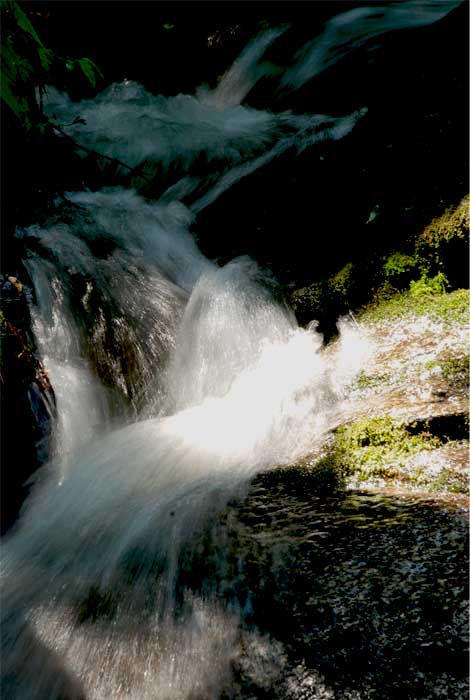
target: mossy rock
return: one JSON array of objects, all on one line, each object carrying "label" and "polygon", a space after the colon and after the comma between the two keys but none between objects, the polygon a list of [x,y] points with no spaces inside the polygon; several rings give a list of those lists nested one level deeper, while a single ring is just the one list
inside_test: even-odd
[{"label": "mossy rock", "polygon": [[455,207],[450,207],[445,211],[443,215],[432,220],[430,224],[424,229],[418,241],[418,246],[427,246],[437,248],[443,244],[455,238],[464,239],[468,238],[470,227],[470,196],[468,195]]},{"label": "mossy rock", "polygon": [[419,260],[418,256],[395,251],[384,260],[381,273],[385,281],[385,283],[396,289],[402,289],[407,288],[413,278],[420,274],[417,270],[419,269]]},{"label": "mossy rock", "polygon": [[[402,250],[393,250],[386,255],[377,255],[372,248],[368,260],[350,260],[338,271],[328,277],[318,279],[311,284],[295,291],[290,296],[290,303],[300,323],[305,324],[313,320],[323,321],[328,320],[333,321],[350,310],[358,310],[363,304],[381,305],[385,302],[392,302],[385,313],[393,313],[394,317],[413,311],[420,316],[427,312],[429,297],[464,288],[468,286],[468,240],[470,213],[469,209],[470,197],[466,198],[456,206],[448,208],[443,215],[434,219],[419,235],[404,242]],[[452,315],[459,303],[457,297],[450,297],[431,304],[432,310],[440,306],[444,316]]]},{"label": "mossy rock", "polygon": [[[390,416],[367,418],[339,427],[335,432],[334,441],[327,455],[311,465],[312,475],[323,476],[326,485],[333,474],[337,488],[352,485],[356,487],[383,485],[457,493],[465,493],[468,487],[466,476],[457,469],[439,464],[443,449],[460,447],[467,442],[468,424],[464,415],[457,414],[419,422],[408,425],[395,420]],[[440,468],[436,472],[426,467],[427,461],[432,466],[435,455]]]},{"label": "mossy rock", "polygon": [[469,354],[459,357],[450,357],[442,362],[442,369],[443,375],[451,385],[458,385],[462,384],[468,387],[470,376],[470,356]]},{"label": "mossy rock", "polygon": [[290,303],[300,323],[305,324],[313,320],[323,320],[327,317],[334,320],[345,313],[355,305],[357,271],[353,263],[349,262],[336,273],[325,280],[313,283],[307,287],[294,291],[290,298]]},{"label": "mossy rock", "polygon": [[438,321],[452,328],[466,326],[468,322],[468,312],[470,305],[470,289],[460,289],[449,293],[435,292],[422,289],[420,295],[416,286],[413,294],[410,290],[405,292],[393,294],[390,298],[385,299],[379,303],[374,303],[363,309],[358,315],[361,320],[368,322],[392,321],[402,318],[427,316],[433,320]]},{"label": "mossy rock", "polygon": [[445,274],[451,288],[468,285],[468,277],[469,234],[470,224],[470,199],[467,195],[456,207],[449,207],[441,217],[436,218],[425,228],[417,239],[415,251],[422,273],[430,277],[440,273]]},{"label": "mossy rock", "polygon": [[299,323],[304,324],[313,320],[317,320],[324,309],[324,302],[326,294],[325,282],[317,282],[301,289],[295,290],[290,297],[290,304],[295,313]]},{"label": "mossy rock", "polygon": [[439,445],[439,440],[428,433],[414,435],[407,431],[406,426],[395,421],[390,416],[384,417],[368,418],[340,427],[336,432],[335,459],[345,477],[354,477],[359,481],[365,481],[376,478],[387,480],[392,480],[398,477],[399,471],[409,457],[422,451],[433,449]]}]

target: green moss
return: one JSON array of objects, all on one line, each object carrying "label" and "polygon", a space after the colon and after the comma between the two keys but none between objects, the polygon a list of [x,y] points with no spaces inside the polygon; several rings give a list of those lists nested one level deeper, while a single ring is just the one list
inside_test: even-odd
[{"label": "green moss", "polygon": [[434,320],[441,321],[451,326],[466,326],[468,323],[470,303],[470,290],[462,289],[450,293],[414,295],[410,291],[394,294],[391,298],[370,306],[360,312],[358,316],[361,320],[374,322],[384,320],[391,321],[409,316],[410,317],[428,316]]},{"label": "green moss", "polygon": [[348,309],[357,310],[360,305],[369,303],[368,313],[370,318],[376,320],[383,318],[392,320],[408,314],[416,316],[428,315],[453,323],[465,323],[470,301],[467,292],[461,289],[467,285],[468,275],[468,237],[470,213],[470,198],[466,197],[458,206],[447,209],[443,215],[433,220],[425,229],[403,243],[403,250],[393,250],[384,257],[372,247],[366,260],[355,256],[334,274],[320,279],[307,286],[292,293],[290,301],[301,324],[316,319],[322,321],[333,320],[346,313]]},{"label": "green moss", "polygon": [[304,323],[313,319],[320,319],[326,316],[335,318],[344,313],[347,308],[354,307],[356,269],[352,263],[347,263],[343,268],[327,279],[321,280],[301,289],[294,291],[291,296],[290,302],[300,322]]},{"label": "green moss", "polygon": [[434,219],[422,232],[416,240],[415,253],[422,276],[426,278],[434,278],[440,273],[446,276],[446,285],[449,279],[452,287],[463,286],[467,277],[468,244],[469,236],[470,211],[469,206],[470,200],[467,196],[459,205],[447,209],[442,216]]},{"label": "green moss", "polygon": [[434,277],[428,277],[424,272],[419,279],[410,283],[410,293],[413,298],[427,297],[431,295],[441,294],[445,292],[449,284],[446,276],[442,272],[438,272]]},{"label": "green moss", "polygon": [[426,433],[415,435],[409,433],[404,425],[398,423],[388,416],[383,418],[363,419],[352,424],[340,427],[337,432],[335,454],[336,460],[341,463],[343,471],[346,476],[355,476],[361,482],[373,477],[392,479],[398,475],[398,470],[410,456],[436,447],[440,444],[438,439]]},{"label": "green moss", "polygon": [[394,252],[385,259],[382,269],[382,275],[385,282],[396,288],[402,288],[408,286],[409,282],[419,266],[419,258],[415,255],[411,255],[398,252]]},{"label": "green moss", "polygon": [[443,215],[432,220],[430,224],[423,230],[418,243],[418,247],[431,247],[438,249],[443,243],[455,238],[464,239],[468,237],[470,225],[470,196],[467,195],[456,207],[450,207],[445,211]]},{"label": "green moss", "polygon": [[454,383],[457,381],[463,381],[467,382],[470,375],[470,355],[466,355],[461,357],[451,357],[443,361],[441,365],[443,375],[450,383]]},{"label": "green moss", "polygon": [[328,279],[327,285],[328,285],[330,295],[338,301],[348,304],[352,296],[353,285],[354,281],[354,266],[350,261],[337,273]]},{"label": "green moss", "polygon": [[321,306],[322,301],[324,294],[324,286],[320,283],[313,283],[307,287],[294,291],[291,297],[291,303],[295,311],[298,312],[306,311],[311,309],[315,310]]},{"label": "green moss", "polygon": [[468,474],[451,469],[444,469],[430,486],[430,491],[446,491],[450,493],[463,494],[468,494]]},{"label": "green moss", "polygon": [[3,311],[0,310],[0,338],[4,338],[6,336],[7,332],[7,324]]},{"label": "green moss", "polygon": [[355,387],[359,389],[366,389],[376,387],[381,385],[386,384],[390,381],[390,374],[374,375],[368,375],[362,370],[357,377],[355,383]]}]

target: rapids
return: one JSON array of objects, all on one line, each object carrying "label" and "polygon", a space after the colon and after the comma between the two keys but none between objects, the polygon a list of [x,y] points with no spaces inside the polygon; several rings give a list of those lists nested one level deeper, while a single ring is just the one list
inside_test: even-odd
[{"label": "rapids", "polygon": [[[136,167],[152,161],[166,184],[158,201],[148,201],[124,186],[68,193],[48,222],[18,231],[35,295],[31,310],[36,340],[56,394],[58,414],[51,461],[39,471],[20,518],[4,541],[2,579],[3,697],[27,700],[126,698],[168,700],[223,698],[393,698],[393,674],[380,673],[380,656],[389,643],[382,638],[377,610],[381,596],[349,578],[361,552],[379,580],[388,567],[399,567],[419,610],[426,607],[412,567],[425,567],[423,551],[433,552],[433,576],[446,575],[439,537],[455,549],[465,536],[431,508],[349,496],[319,501],[307,478],[294,495],[269,482],[269,470],[298,462],[323,439],[352,380],[373,350],[351,320],[342,320],[336,352],[325,356],[315,325],[300,329],[273,277],[246,256],[222,266],[203,257],[190,230],[195,220],[223,191],[289,149],[299,152],[326,139],[340,140],[352,130],[368,108],[335,117],[256,110],[243,102],[255,84],[275,69],[262,57],[288,27],[263,33],[249,45],[212,92],[203,87],[195,95],[153,96],[131,81],[111,86],[94,99],[77,103],[50,87],[44,100],[47,113],[81,145]],[[363,7],[332,19],[313,43],[298,49],[291,66],[278,75],[277,92],[285,96],[337,61],[387,31],[435,22],[457,3],[409,1],[385,7]],[[357,586],[353,606],[365,601],[373,630],[362,648],[372,661],[354,669],[354,643],[345,635],[339,642],[323,615],[337,616],[337,624],[366,633],[366,615],[347,616],[346,586]],[[394,523],[397,542],[380,527],[376,538],[369,512]],[[329,568],[328,548],[341,563],[336,592],[325,583],[337,574]],[[419,627],[412,624],[402,639],[405,654],[418,642]],[[424,673],[414,657],[403,685],[415,693],[413,675]],[[390,584],[388,607],[384,615],[393,615],[397,587]],[[433,674],[420,678],[424,692],[431,693]],[[415,557],[411,542],[418,532],[423,546]],[[345,553],[348,537],[353,538],[350,560]],[[314,577],[325,584],[323,599]],[[445,687],[458,693],[452,678]],[[336,643],[341,654],[326,651]]]}]

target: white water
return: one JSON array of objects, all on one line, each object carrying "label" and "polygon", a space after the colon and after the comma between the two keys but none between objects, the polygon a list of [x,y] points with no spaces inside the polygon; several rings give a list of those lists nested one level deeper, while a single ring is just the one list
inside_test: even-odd
[{"label": "white water", "polygon": [[391,31],[423,26],[436,22],[460,4],[460,0],[411,0],[407,2],[394,2],[355,8],[334,17],[326,23],[322,33],[298,51],[295,62],[281,77],[281,88],[288,91],[295,90],[355,50],[365,45],[370,49],[374,39]]},{"label": "white water", "polygon": [[[67,195],[72,207],[65,218],[21,232],[30,249],[26,264],[36,291],[35,331],[58,398],[55,460],[42,470],[17,527],[3,546],[3,582],[4,673],[19,700],[66,697],[109,698],[217,698],[230,680],[232,660],[253,654],[268,689],[282,674],[282,646],[253,632],[239,631],[243,601],[224,606],[209,581],[204,597],[187,591],[183,607],[176,597],[181,557],[230,499],[242,494],[250,478],[262,470],[294,462],[309,452],[326,431],[343,392],[366,356],[364,344],[352,326],[343,322],[342,342],[332,360],[321,352],[322,340],[315,330],[299,329],[291,312],[274,299],[275,282],[244,257],[221,268],[202,257],[189,231],[195,216],[232,184],[292,146],[299,151],[325,138],[340,139],[351,130],[364,111],[341,117],[261,112],[240,104],[256,81],[270,70],[261,60],[267,47],[282,32],[270,31],[248,48],[213,93],[201,90],[197,96],[153,97],[133,82],[111,87],[94,100],[76,104],[51,89],[47,109],[69,123],[78,115],[87,121],[68,130],[79,142],[135,166],[150,158],[167,170],[177,162],[182,178],[155,204],[121,188]],[[77,611],[93,589],[112,593],[118,607],[112,619],[77,625]],[[322,68],[344,55],[344,36],[328,30],[321,40],[328,46]],[[304,59],[285,75],[284,85],[297,86],[314,74]],[[201,152],[214,170],[203,175],[190,171]],[[379,31],[422,22],[392,22],[385,13]],[[190,209],[180,201],[196,187],[201,196]],[[344,16],[334,26],[346,27],[351,18]],[[371,7],[363,17],[379,16]],[[351,49],[359,41],[353,31]]]}]

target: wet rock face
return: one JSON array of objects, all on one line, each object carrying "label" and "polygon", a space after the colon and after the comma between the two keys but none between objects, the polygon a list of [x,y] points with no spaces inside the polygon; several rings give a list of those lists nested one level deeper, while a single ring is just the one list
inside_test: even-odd
[{"label": "wet rock face", "polygon": [[2,440],[1,451],[1,531],[5,531],[14,520],[27,490],[24,483],[37,468],[48,460],[50,455],[52,423],[55,415],[55,396],[46,372],[37,354],[30,328],[31,322],[25,290],[21,282],[15,277],[1,276],[1,376],[2,404],[1,427]]}]

